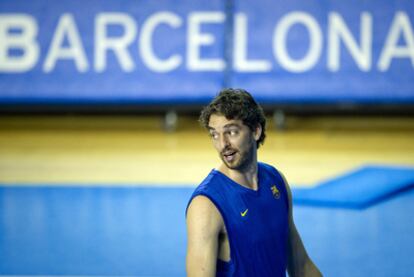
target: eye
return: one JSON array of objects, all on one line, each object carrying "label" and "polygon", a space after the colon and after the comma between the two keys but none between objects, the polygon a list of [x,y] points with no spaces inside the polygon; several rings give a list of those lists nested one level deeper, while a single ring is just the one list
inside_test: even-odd
[{"label": "eye", "polygon": [[215,140],[218,139],[218,134],[215,132],[210,132],[210,137]]},{"label": "eye", "polygon": [[229,131],[230,136],[237,136],[239,132],[237,132],[239,131],[234,129]]}]

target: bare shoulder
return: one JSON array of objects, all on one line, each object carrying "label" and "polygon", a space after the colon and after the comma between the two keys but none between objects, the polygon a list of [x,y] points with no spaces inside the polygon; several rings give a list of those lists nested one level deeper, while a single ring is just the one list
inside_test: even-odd
[{"label": "bare shoulder", "polygon": [[193,198],[188,208],[187,213],[187,224],[189,229],[200,229],[206,232],[211,232],[216,233],[220,231],[223,226],[223,220],[219,211],[215,205],[207,196],[200,195]]}]

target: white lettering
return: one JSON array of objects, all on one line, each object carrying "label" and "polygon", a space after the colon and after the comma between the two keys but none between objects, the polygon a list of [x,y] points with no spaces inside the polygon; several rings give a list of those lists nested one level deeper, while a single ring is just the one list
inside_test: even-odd
[{"label": "white lettering", "polygon": [[199,12],[195,13],[190,13],[188,20],[187,48],[187,66],[190,71],[220,71],[224,70],[225,66],[224,60],[220,59],[202,59],[200,56],[200,50],[201,46],[205,46],[212,45],[215,41],[215,37],[211,34],[205,33],[201,33],[201,25],[207,23],[223,23],[225,19],[224,13],[220,12]]},{"label": "white lettering", "polygon": [[[280,63],[283,68],[291,72],[297,73],[304,72],[312,68],[317,62],[320,56],[322,48],[322,36],[320,28],[318,24],[314,18],[308,14],[303,12],[292,12],[282,18],[275,28],[273,39],[273,49],[275,57]],[[310,36],[310,45],[309,50],[303,58],[299,60],[295,60],[290,57],[286,48],[286,40],[288,32],[291,26],[298,23],[303,24],[309,32]]]},{"label": "white lettering", "polygon": [[[378,64],[379,71],[387,71],[393,58],[410,58],[412,66],[414,67],[414,35],[412,27],[409,18],[406,13],[402,12],[398,12],[394,18],[385,42],[384,48],[381,53]],[[400,37],[400,32],[403,36],[406,44],[405,46],[399,46],[398,43]]]},{"label": "white lettering", "polygon": [[176,28],[180,27],[182,24],[182,19],[175,14],[168,12],[160,12],[151,16],[145,23],[142,28],[142,32],[140,38],[140,52],[144,63],[152,70],[156,72],[167,72],[176,69],[182,62],[182,57],[179,55],[175,55],[171,56],[167,59],[163,60],[159,59],[155,54],[152,47],[152,39],[153,33],[156,28],[159,24],[164,23]]},{"label": "white lettering", "polygon": [[[137,31],[134,19],[129,15],[122,13],[101,13],[96,17],[95,28],[95,59],[94,66],[96,71],[101,72],[106,69],[106,55],[107,51],[112,50],[116,56],[123,70],[127,72],[132,71],[135,67],[129,52],[128,51],[128,47],[134,39]],[[124,31],[123,35],[119,37],[108,37],[107,30],[108,25],[118,25],[122,27]]]},{"label": "white lettering", "polygon": [[329,17],[328,32],[328,69],[332,71],[338,71],[340,67],[340,40],[342,40],[359,68],[363,71],[368,71],[371,69],[372,29],[372,16],[368,13],[364,12],[361,16],[360,40],[361,46],[359,47],[342,18],[338,13],[331,13]]},{"label": "white lettering", "polygon": [[[39,57],[39,46],[35,39],[37,35],[38,29],[37,23],[33,17],[25,14],[10,14],[6,15],[0,15],[0,72],[23,72],[28,71],[34,67]],[[22,55],[16,56],[9,55],[9,50],[13,49],[18,49],[22,51]],[[13,29],[19,30],[19,33],[9,33]]]},{"label": "white lettering", "polygon": [[[87,60],[85,52],[74,20],[72,14],[63,14],[60,18],[52,40],[52,42],[42,69],[46,72],[49,72],[53,70],[56,64],[56,61],[60,59],[74,59],[76,66],[77,70],[81,72],[87,71],[89,66]],[[65,36],[68,39],[69,47],[63,47]]]},{"label": "white lettering", "polygon": [[239,13],[235,17],[235,30],[234,37],[235,35],[234,52],[234,66],[237,71],[244,72],[267,72],[271,70],[271,65],[269,61],[263,60],[247,60],[247,46],[248,42],[247,37],[247,15]]}]

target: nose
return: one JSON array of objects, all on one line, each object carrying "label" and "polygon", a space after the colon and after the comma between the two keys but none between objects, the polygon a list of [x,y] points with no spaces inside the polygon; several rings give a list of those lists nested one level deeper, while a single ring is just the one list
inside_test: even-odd
[{"label": "nose", "polygon": [[226,135],[222,135],[220,140],[221,146],[221,150],[223,150],[229,146],[230,146],[230,143],[228,137]]}]

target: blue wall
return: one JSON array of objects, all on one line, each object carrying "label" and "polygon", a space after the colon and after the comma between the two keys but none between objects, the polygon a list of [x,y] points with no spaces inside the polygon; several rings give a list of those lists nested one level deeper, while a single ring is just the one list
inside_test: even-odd
[{"label": "blue wall", "polygon": [[213,97],[222,86],[242,87],[253,93],[260,101],[268,103],[336,103],[343,102],[368,103],[414,103],[414,2],[377,0],[357,1],[278,0],[234,1],[233,6],[227,9],[225,1],[165,1],[69,0],[55,1],[37,0],[31,1],[7,0],[0,2],[0,103],[177,103],[182,104],[203,103]]}]

